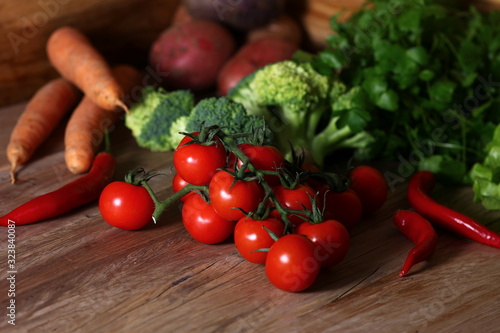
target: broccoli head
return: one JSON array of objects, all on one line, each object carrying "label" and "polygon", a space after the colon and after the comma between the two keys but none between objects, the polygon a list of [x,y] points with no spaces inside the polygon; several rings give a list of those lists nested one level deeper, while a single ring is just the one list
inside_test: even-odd
[{"label": "broccoli head", "polygon": [[291,154],[291,147],[306,147],[308,138],[314,131],[323,114],[328,108],[328,96],[330,88],[330,82],[329,78],[316,72],[309,63],[299,63],[287,60],[262,67],[250,75],[242,79],[228,94],[229,98],[242,104],[249,114],[263,116],[266,120],[275,138],[275,143],[284,153],[288,158]]},{"label": "broccoli head", "polygon": [[[141,98],[131,109],[130,114],[126,115],[125,124],[131,131],[139,146],[155,151],[167,151],[175,149],[183,136],[181,132],[198,132],[202,124],[205,126],[218,125],[228,134],[245,133],[254,133],[257,128],[267,128],[263,117],[248,114],[243,105],[226,97],[211,97],[202,99],[196,104],[194,95],[188,90],[176,90],[167,92],[161,88],[144,87]],[[271,143],[271,137],[266,130],[263,143]],[[253,136],[239,138],[237,142],[249,141]]]},{"label": "broccoli head", "polygon": [[141,99],[131,108],[130,113],[126,115],[125,122],[126,126],[130,129],[139,146],[150,149],[152,151],[166,151],[174,149],[176,143],[170,138],[170,130],[173,124],[178,118],[189,115],[195,104],[194,94],[187,90],[179,90],[168,92],[161,88],[155,89],[154,87],[148,86],[143,89]]},{"label": "broccoli head", "polygon": [[327,155],[340,148],[351,148],[362,149],[373,140],[363,129],[370,120],[370,115],[363,102],[365,98],[362,91],[350,91],[332,75],[324,75],[315,70],[311,62],[301,62],[289,60],[264,66],[241,80],[228,94],[229,98],[242,104],[250,114],[264,117],[274,135],[274,142],[287,158],[291,157],[293,148],[304,150],[307,154],[311,155],[317,164],[322,165]]},{"label": "broccoli head", "polygon": [[[171,128],[170,136],[178,143],[183,136],[178,132],[186,132],[190,133],[199,131],[202,123],[205,126],[217,125],[223,129],[225,133],[229,134],[246,133],[252,133],[257,128],[261,128],[265,127],[265,120],[261,117],[253,115],[249,115],[243,105],[232,100],[227,97],[209,97],[199,101],[190,114],[179,118],[174,123]],[[243,142],[246,139],[242,138]]]}]

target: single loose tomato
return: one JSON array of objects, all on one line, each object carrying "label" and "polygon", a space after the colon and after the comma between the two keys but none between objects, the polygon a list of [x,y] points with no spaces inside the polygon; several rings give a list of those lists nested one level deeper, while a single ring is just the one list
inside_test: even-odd
[{"label": "single loose tomato", "polygon": [[[249,158],[251,163],[259,170],[266,171],[278,171],[285,167],[285,159],[280,151],[276,147],[272,146],[260,146],[247,143],[238,144],[238,148]],[[267,183],[271,186],[274,186],[280,184],[279,176],[275,175],[265,175],[264,178]],[[237,166],[241,167],[243,163],[242,163],[241,159],[237,161]]]},{"label": "single loose tomato", "polygon": [[[315,198],[315,193],[313,189],[306,185],[299,184],[295,187],[290,189],[280,185],[273,187],[273,191],[276,198],[280,204],[286,208],[290,209],[299,210],[305,210],[303,209],[312,210],[312,205],[311,198]],[[297,214],[291,213],[287,215],[287,216],[293,226],[297,226],[305,221],[303,214]],[[276,210],[271,211],[272,216],[279,217],[279,212]]]},{"label": "single loose tomato", "polygon": [[267,257],[267,252],[256,252],[256,250],[263,249],[269,249],[275,242],[270,235],[266,228],[273,232],[278,238],[282,236],[284,229],[284,224],[280,219],[273,217],[269,217],[263,220],[254,219],[245,216],[237,222],[234,232],[234,239],[235,245],[238,251],[243,258],[250,262],[258,264],[264,264]]},{"label": "single loose tomato", "polygon": [[155,209],[155,205],[153,200],[147,190],[143,186],[135,185],[121,181],[116,181],[107,185],[101,193],[99,200],[99,209],[103,219],[112,226],[126,230],[137,230],[142,228],[152,221],[152,217]]},{"label": "single loose tomato", "polygon": [[358,166],[351,171],[350,176],[351,183],[350,188],[354,190],[358,195],[363,205],[363,212],[370,215],[382,207],[386,200],[388,195],[388,188],[386,180],[380,171],[370,166]]},{"label": "single loose tomato", "polygon": [[340,222],[349,229],[353,227],[359,223],[363,215],[363,206],[358,194],[349,188],[341,192],[336,192],[332,190],[326,190],[322,196],[324,204],[324,216],[325,220],[332,219]]},{"label": "single loose tomato", "polygon": [[296,234],[287,234],[276,241],[269,250],[265,265],[266,276],[272,284],[278,288],[286,291],[295,292],[303,291],[311,286],[315,281],[320,271],[321,265],[315,257],[316,245],[308,238],[304,236]]},{"label": "single loose tomato", "polygon": [[226,163],[226,151],[223,145],[219,139],[215,138],[212,143],[207,145],[198,143],[185,144],[193,140],[191,137],[187,136],[182,139],[173,155],[173,160],[174,166],[179,176],[187,182],[194,185],[207,185],[217,170],[224,167]]},{"label": "single loose tomato", "polygon": [[234,232],[235,223],[223,218],[217,214],[211,205],[201,197],[201,195],[196,193],[186,199],[182,209],[182,218],[184,226],[190,235],[196,240],[205,244],[217,244],[227,239]]},{"label": "single loose tomato", "polygon": [[209,184],[209,191],[210,201],[215,211],[222,217],[228,220],[237,221],[246,215],[242,211],[249,213],[255,211],[260,203],[263,199],[265,193],[261,185],[256,181],[235,180],[235,176],[224,170],[219,170],[213,177]]},{"label": "single loose tomato", "polygon": [[[191,185],[183,179],[176,173],[173,178],[172,181],[172,189],[175,194],[186,186],[189,185]],[[194,192],[189,192],[179,199],[181,202],[185,202],[188,197],[195,194]]]},{"label": "single loose tomato", "polygon": [[322,267],[331,267],[341,262],[348,252],[350,241],[350,236],[348,231],[344,225],[337,221],[333,220],[326,220],[320,223],[314,223],[306,222],[299,225],[296,230],[295,233],[306,236],[317,246],[315,254],[316,259],[319,261]]}]

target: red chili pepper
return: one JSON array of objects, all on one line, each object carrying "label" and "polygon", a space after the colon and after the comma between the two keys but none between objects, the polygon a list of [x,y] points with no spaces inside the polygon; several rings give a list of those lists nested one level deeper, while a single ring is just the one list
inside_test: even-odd
[{"label": "red chili pepper", "polygon": [[428,259],[433,255],[437,244],[437,235],[433,227],[429,221],[420,215],[412,211],[406,210],[397,210],[393,217],[394,224],[404,235],[416,245],[409,253],[401,271],[398,276],[402,277],[408,273],[412,266]]},{"label": "red chili pepper", "polygon": [[471,218],[467,216],[442,205],[430,198],[428,194],[432,189],[436,182],[435,176],[432,172],[426,171],[419,171],[413,175],[409,182],[407,194],[409,203],[415,211],[432,222],[450,230],[462,236],[470,239],[479,243],[497,248],[500,248],[500,235]]},{"label": "red chili pepper", "polygon": [[59,216],[73,209],[98,199],[100,194],[104,188],[113,178],[116,165],[116,161],[112,155],[106,152],[101,152],[95,158],[92,166],[90,170],[87,174],[68,184],[52,192],[44,194],[29,201],[16,208],[4,216],[0,218],[0,226],[7,226],[9,220],[15,221],[15,225],[23,225],[37,222],[54,217]]}]

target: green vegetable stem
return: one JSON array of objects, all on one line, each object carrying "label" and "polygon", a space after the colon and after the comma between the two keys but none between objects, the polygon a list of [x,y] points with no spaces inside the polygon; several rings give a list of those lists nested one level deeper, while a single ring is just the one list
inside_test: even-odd
[{"label": "green vegetable stem", "polygon": [[[262,218],[266,217],[269,212],[269,207],[268,202],[272,203],[274,207],[279,213],[285,225],[285,232],[292,232],[293,228],[288,216],[293,213],[301,213],[307,216],[313,216],[303,210],[295,210],[284,207],[275,197],[271,186],[267,182],[265,176],[270,174],[279,175],[284,170],[270,171],[260,170],[254,166],[249,157],[244,154],[238,147],[238,140],[244,137],[251,137],[253,133],[241,133],[231,134],[227,133],[220,127],[216,125],[206,127],[202,125],[199,131],[205,135],[212,136],[216,136],[223,142],[225,149],[242,162],[241,167],[237,168],[235,172],[238,179],[255,179],[259,181],[266,194],[264,199],[256,212],[245,212]],[[156,223],[165,210],[184,196],[190,192],[199,192],[207,201],[209,198],[208,185],[187,185],[164,200],[160,200],[148,183],[151,178],[160,174],[153,172],[146,172],[141,168],[130,172],[127,176],[130,183],[139,184],[147,190],[153,200],[155,207],[153,214],[153,219]],[[142,176],[138,177],[139,173]]]}]

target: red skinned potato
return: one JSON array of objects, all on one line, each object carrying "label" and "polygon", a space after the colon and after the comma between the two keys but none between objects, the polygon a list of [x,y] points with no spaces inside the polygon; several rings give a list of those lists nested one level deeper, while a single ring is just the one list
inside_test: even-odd
[{"label": "red skinned potato", "polygon": [[163,80],[162,85],[168,89],[189,89],[195,91],[200,91],[215,86],[219,71],[234,52],[236,48],[236,43],[231,33],[221,25],[215,22],[194,20],[188,22],[177,24],[170,27],[161,34],[150,48],[149,61],[151,66]]},{"label": "red skinned potato", "polygon": [[250,42],[269,37],[281,39],[288,41],[297,45],[301,44],[303,36],[303,33],[300,26],[297,21],[288,15],[284,14],[278,18],[270,23],[264,26],[255,29],[251,31],[247,34],[247,43]]},{"label": "red skinned potato", "polygon": [[293,54],[297,51],[298,47],[296,44],[277,38],[263,38],[246,44],[240,48],[238,52],[225,64],[219,74],[217,82],[218,93],[223,96],[227,94],[231,88],[235,86],[242,78],[252,73],[256,70],[266,65],[277,62],[287,60],[292,58]]}]

